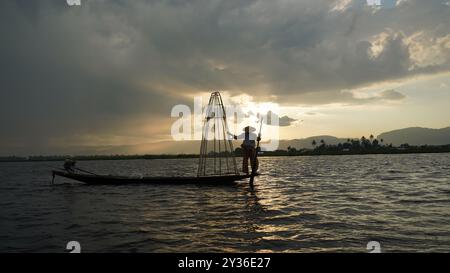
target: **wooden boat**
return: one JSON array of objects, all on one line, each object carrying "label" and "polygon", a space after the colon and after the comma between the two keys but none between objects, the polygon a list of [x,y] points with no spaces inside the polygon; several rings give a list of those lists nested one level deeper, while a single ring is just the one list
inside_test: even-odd
[{"label": "wooden boat", "polygon": [[[238,173],[233,146],[231,139],[226,139],[225,135],[229,134],[228,126],[226,120],[226,113],[222,99],[219,92],[213,92],[207,108],[203,126],[202,139],[197,176],[193,177],[134,177],[105,175],[101,175],[80,169],[75,167],[75,161],[67,160],[64,165],[64,169],[52,170],[53,178],[52,183],[56,176],[60,176],[88,184],[106,185],[141,184],[156,184],[160,183],[167,184],[230,184],[240,180],[250,178],[250,185],[253,185],[253,177],[259,175],[255,172],[250,175]],[[214,139],[214,150],[209,152],[207,149],[209,140]],[[214,128],[213,137],[208,137],[211,132],[210,128]],[[214,167],[207,171],[208,167],[207,162],[211,162],[210,167]],[[216,120],[224,120],[218,124],[216,128]],[[220,136],[224,136],[224,140],[220,141]],[[218,139],[218,145],[216,145],[216,139]],[[253,171],[256,166],[252,166]],[[254,162],[256,162],[256,153]],[[225,173],[229,175],[222,175]],[[213,175],[208,174],[213,173]]]},{"label": "wooden boat", "polygon": [[250,178],[250,175],[243,174],[241,175],[228,175],[212,176],[190,177],[132,177],[120,176],[106,175],[88,174],[71,172],[56,170],[52,170],[53,177],[58,176],[93,185],[116,185],[139,184],[197,184],[201,185],[222,184],[231,184],[244,179]]}]

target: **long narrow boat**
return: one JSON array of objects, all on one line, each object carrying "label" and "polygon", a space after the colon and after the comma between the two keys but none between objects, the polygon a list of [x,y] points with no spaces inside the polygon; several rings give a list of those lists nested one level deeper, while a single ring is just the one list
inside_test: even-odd
[{"label": "long narrow boat", "polygon": [[[70,160],[64,164],[64,169],[52,170],[53,179],[52,184],[56,176],[60,176],[88,184],[107,185],[140,184],[156,184],[160,183],[165,184],[231,184],[237,181],[251,178],[251,185],[253,185],[253,177],[259,175],[253,172],[252,175],[243,174],[239,174],[236,163],[233,145],[231,140],[225,137],[229,132],[226,120],[226,113],[222,99],[219,92],[212,92],[203,125],[202,139],[197,177],[133,177],[106,175],[101,175],[75,168],[75,162]],[[213,140],[213,151],[207,151],[208,143],[207,142]],[[210,164],[213,172],[207,170],[208,161]],[[213,136],[209,136],[210,132],[210,128],[214,128]],[[216,120],[221,120],[220,124],[216,128]],[[220,139],[223,135],[222,148]],[[215,175],[207,175],[212,172]],[[218,138],[218,145],[215,144]],[[228,175],[223,175],[223,173],[228,173]],[[254,159],[256,163],[256,154]],[[75,172],[77,170],[81,172]]]},{"label": "long narrow boat", "polygon": [[122,176],[102,175],[78,173],[56,170],[52,170],[53,177],[58,176],[93,185],[115,185],[138,184],[197,184],[201,185],[202,184],[206,185],[211,184],[231,184],[244,179],[250,178],[250,175],[229,175],[213,176],[191,177],[130,177]]}]

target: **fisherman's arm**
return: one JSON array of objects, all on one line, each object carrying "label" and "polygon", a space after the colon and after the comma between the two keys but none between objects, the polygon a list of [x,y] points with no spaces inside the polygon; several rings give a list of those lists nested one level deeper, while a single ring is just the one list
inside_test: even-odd
[{"label": "fisherman's arm", "polygon": [[233,138],[233,139],[237,139],[237,136],[228,131],[227,130],[227,135]]},{"label": "fisherman's arm", "polygon": [[244,139],[245,137],[245,133],[243,133],[239,135],[235,135],[229,132],[227,132],[228,135],[233,137],[235,140],[240,139]]}]

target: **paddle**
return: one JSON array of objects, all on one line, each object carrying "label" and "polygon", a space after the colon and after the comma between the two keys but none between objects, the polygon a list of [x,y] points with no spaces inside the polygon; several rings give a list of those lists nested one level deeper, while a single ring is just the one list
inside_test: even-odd
[{"label": "paddle", "polygon": [[252,166],[252,171],[250,179],[250,186],[253,187],[254,178],[256,174],[256,163],[257,159],[258,151],[260,144],[261,132],[262,128],[263,118],[261,117],[260,129],[259,131],[257,143],[255,154],[255,155],[253,159]]},{"label": "paddle", "polygon": [[87,171],[76,167],[73,168],[75,169],[82,172],[93,175],[97,176],[99,175],[92,172]]}]

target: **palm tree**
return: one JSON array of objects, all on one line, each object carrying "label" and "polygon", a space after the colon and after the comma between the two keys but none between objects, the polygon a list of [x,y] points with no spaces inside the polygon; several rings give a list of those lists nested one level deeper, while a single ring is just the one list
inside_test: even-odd
[{"label": "palm tree", "polygon": [[290,146],[286,149],[288,149],[288,153],[296,153],[297,152],[296,148]]},{"label": "palm tree", "polygon": [[321,146],[325,146],[325,141],[322,139],[320,140]]},{"label": "palm tree", "polygon": [[367,148],[368,144],[367,143],[368,141],[365,136],[362,136],[361,139],[361,144],[363,148]]},{"label": "palm tree", "polygon": [[312,145],[315,149],[316,144],[317,146],[316,140],[314,140],[312,141]]},{"label": "palm tree", "polygon": [[372,143],[373,148],[374,147],[378,147],[379,143],[380,142],[376,139],[374,139]]},{"label": "palm tree", "polygon": [[370,140],[373,141],[374,137],[372,133],[370,136]]},{"label": "palm tree", "polygon": [[296,149],[294,147],[288,146],[287,149],[289,153],[295,153],[296,151]]}]

